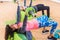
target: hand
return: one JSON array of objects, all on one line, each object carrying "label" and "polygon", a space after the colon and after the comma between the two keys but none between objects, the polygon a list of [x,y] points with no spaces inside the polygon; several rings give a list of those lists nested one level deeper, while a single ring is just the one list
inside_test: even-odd
[{"label": "hand", "polygon": [[21,11],[22,10],[25,10],[25,7],[24,6],[20,6]]},{"label": "hand", "polygon": [[13,24],[9,26],[13,29],[13,30],[18,29],[22,27],[22,23],[17,23],[19,24]]},{"label": "hand", "polygon": [[17,24],[13,24],[9,26],[14,30],[19,28],[18,27]]}]

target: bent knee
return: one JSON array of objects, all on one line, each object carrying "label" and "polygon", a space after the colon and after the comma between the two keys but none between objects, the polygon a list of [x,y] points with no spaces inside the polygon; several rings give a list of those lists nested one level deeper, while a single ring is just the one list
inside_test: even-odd
[{"label": "bent knee", "polygon": [[53,22],[53,26],[57,26],[59,24],[57,22]]}]

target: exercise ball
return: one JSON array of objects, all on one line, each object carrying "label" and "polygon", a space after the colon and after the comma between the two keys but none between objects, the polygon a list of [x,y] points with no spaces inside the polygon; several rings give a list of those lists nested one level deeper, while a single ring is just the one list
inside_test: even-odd
[{"label": "exercise ball", "polygon": [[19,34],[21,33],[14,32],[14,40],[28,40],[26,36],[23,34]]},{"label": "exercise ball", "polygon": [[54,33],[54,37],[57,38],[59,38],[60,40],[60,30],[56,30]]}]

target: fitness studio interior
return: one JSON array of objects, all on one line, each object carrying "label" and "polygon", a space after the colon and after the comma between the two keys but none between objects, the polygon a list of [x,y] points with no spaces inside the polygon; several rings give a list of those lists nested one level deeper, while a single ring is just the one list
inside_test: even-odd
[{"label": "fitness studio interior", "polygon": [[0,0],[0,40],[60,40],[60,15],[59,17],[60,13],[60,0]]}]

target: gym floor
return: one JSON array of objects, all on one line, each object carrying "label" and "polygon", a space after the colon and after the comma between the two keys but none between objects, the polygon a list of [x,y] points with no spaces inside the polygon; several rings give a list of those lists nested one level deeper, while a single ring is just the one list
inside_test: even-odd
[{"label": "gym floor", "polygon": [[[15,19],[16,15],[17,8],[17,4],[16,4],[12,2],[2,2],[4,3],[0,3],[0,40],[4,40],[5,30],[5,26],[6,26],[5,22],[8,20],[10,20]],[[59,16],[60,12],[60,3],[58,3],[48,0],[37,0],[33,2],[33,5],[42,4],[47,5],[45,6],[50,6],[50,15],[52,19],[58,22],[58,26],[57,29],[60,29],[59,25],[60,27],[60,14]],[[41,33],[42,29],[41,27],[40,29],[32,30],[31,31],[36,40],[47,40],[47,37],[49,34],[50,33],[44,34]],[[41,11],[39,12],[37,12],[37,16],[40,16],[41,15]],[[21,5],[23,5],[23,0],[21,0]],[[27,0],[27,5],[29,5],[29,0]],[[50,27],[45,28],[50,30],[51,27]],[[46,14],[46,11],[45,12]]]}]

